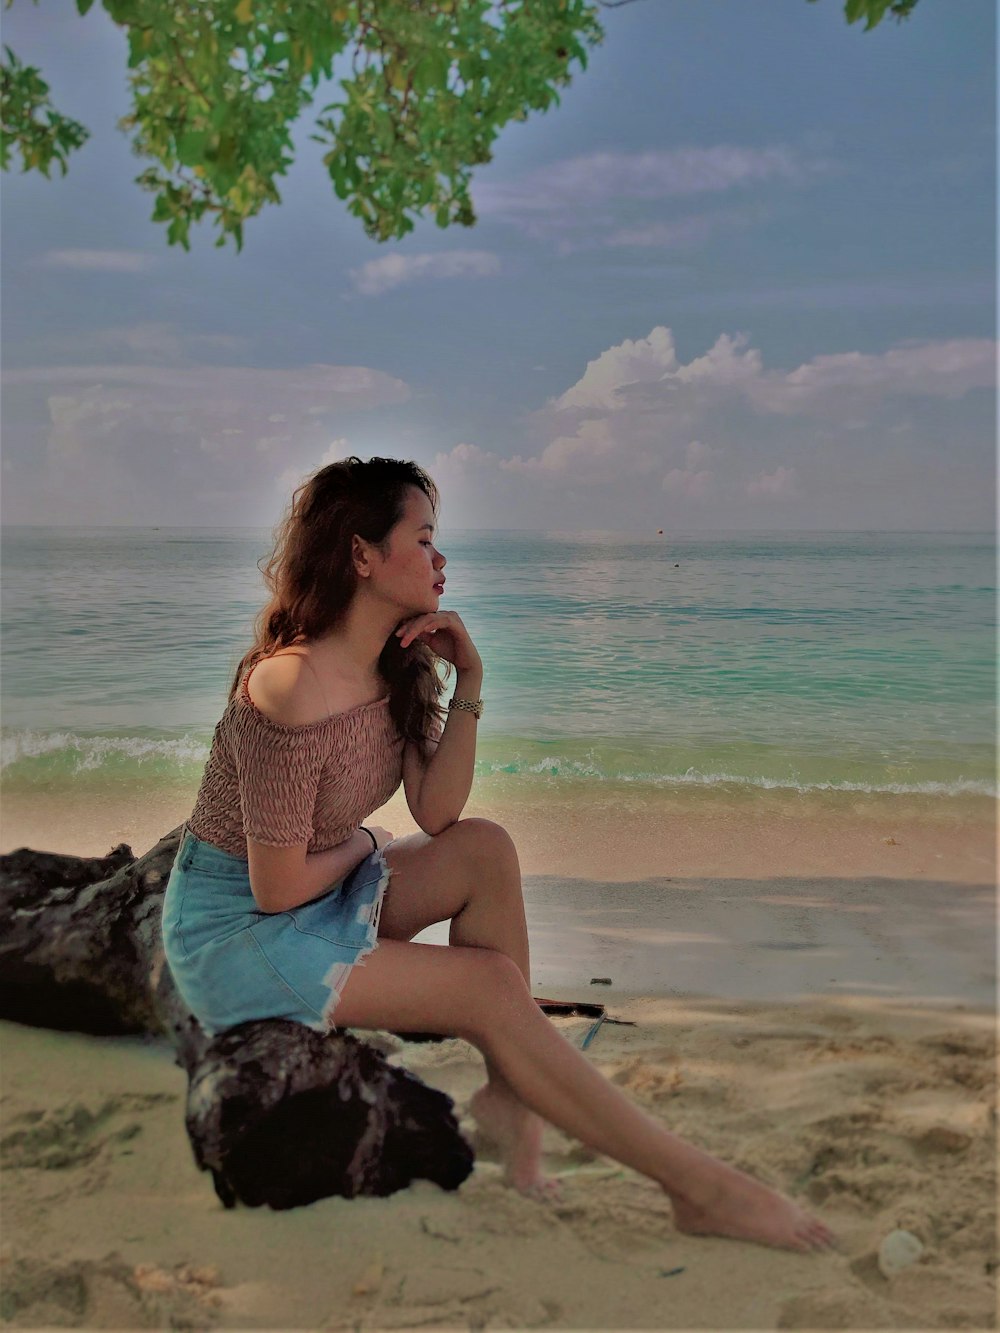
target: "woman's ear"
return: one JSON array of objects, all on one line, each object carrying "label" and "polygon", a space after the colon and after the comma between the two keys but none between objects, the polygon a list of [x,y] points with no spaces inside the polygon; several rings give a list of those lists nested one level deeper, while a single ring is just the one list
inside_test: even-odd
[{"label": "woman's ear", "polygon": [[352,559],[359,576],[367,578],[370,574],[370,557],[365,543],[356,533],[352,539]]}]

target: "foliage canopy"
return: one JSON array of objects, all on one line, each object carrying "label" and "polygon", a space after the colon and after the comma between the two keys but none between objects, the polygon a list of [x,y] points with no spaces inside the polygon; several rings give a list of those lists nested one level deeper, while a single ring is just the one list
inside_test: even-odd
[{"label": "foliage canopy", "polygon": [[[569,84],[575,67],[586,68],[588,49],[603,40],[598,8],[616,8],[613,0],[415,0],[101,0],[106,13],[127,33],[132,110],[117,123],[131,135],[134,154],[152,162],[135,180],[156,196],[151,220],[167,223],[167,242],[190,249],[189,226],[208,213],[219,227],[218,247],[230,236],[241,250],[244,221],[281,197],[275,182],[293,163],[291,129],[340,55],[350,56],[350,74],[339,81],[343,96],[321,108],[312,139],[329,147],[323,159],[336,192],[374,240],[398,239],[413,229],[415,217],[433,214],[439,226],[475,224],[469,192],[472,168],[491,160],[491,145],[504,125],[559,102],[558,88]],[[0,169],[8,170],[18,149],[23,171],[38,170],[48,178],[53,162],[66,174],[68,156],[89,138],[89,130],[54,107],[39,69],[23,64],[8,46],[0,70]],[[902,20],[918,0],[845,0],[847,22],[865,19],[868,31],[888,13]],[[82,16],[95,0],[75,0]]]}]

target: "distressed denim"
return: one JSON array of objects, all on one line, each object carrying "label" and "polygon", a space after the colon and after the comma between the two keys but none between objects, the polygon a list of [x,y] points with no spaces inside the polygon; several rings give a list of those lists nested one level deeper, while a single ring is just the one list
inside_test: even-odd
[{"label": "distressed denim", "polygon": [[209,1035],[254,1019],[281,1018],[299,1021],[318,1031],[334,1031],[333,1014],[349,971],[377,946],[378,922],[391,871],[381,851],[374,850],[351,872],[320,897],[284,912],[266,913],[259,909],[250,887],[248,862],[196,837],[185,825],[164,895],[162,934],[167,963],[181,996]]}]

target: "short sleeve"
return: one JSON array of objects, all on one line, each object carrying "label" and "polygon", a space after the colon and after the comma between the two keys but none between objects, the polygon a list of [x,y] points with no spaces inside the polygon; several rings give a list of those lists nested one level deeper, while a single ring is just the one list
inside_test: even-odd
[{"label": "short sleeve", "polygon": [[316,801],[327,749],[314,731],[285,730],[248,709],[243,711],[234,735],[233,748],[240,798],[244,836],[269,846],[292,846],[311,841],[314,835]]}]

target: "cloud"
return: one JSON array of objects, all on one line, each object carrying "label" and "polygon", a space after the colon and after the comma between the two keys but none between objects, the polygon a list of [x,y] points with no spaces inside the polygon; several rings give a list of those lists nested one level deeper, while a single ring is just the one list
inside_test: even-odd
[{"label": "cloud", "polygon": [[473,195],[478,215],[503,220],[536,239],[554,239],[561,252],[597,245],[669,245],[698,243],[718,226],[757,220],[761,214],[744,211],[675,219],[639,219],[623,217],[623,210],[648,202],[717,194],[762,183],[803,181],[830,168],[816,159],[805,160],[787,144],[758,148],[718,145],[704,148],[684,148],[633,153],[599,152],[574,157],[538,168],[509,183],[479,183]]},{"label": "cloud", "polygon": [[748,386],[748,397],[758,410],[777,413],[824,413],[833,402],[843,407],[848,399],[854,404],[891,394],[956,398],[975,388],[992,388],[996,382],[997,344],[993,339],[954,339],[945,341],[907,342],[882,353],[849,352],[821,355],[787,373],[771,372]]},{"label": "cloud", "polygon": [[498,255],[484,251],[469,250],[411,255],[394,254],[370,261],[358,269],[349,270],[356,290],[365,295],[379,295],[398,286],[422,279],[475,278],[495,276],[502,270]]},{"label": "cloud", "polygon": [[[643,224],[619,227],[598,240],[605,248],[637,248],[682,249],[697,246],[708,240],[711,235],[720,230],[756,224],[770,216],[769,209],[760,207],[751,209],[727,209],[705,214],[686,215],[669,221],[651,221]],[[584,241],[572,245],[573,249],[590,248]]]},{"label": "cloud", "polygon": [[401,404],[410,398],[410,388],[402,381],[369,367],[314,365],[285,369],[206,366],[172,367],[110,364],[98,366],[33,367],[4,371],[3,380],[10,399],[34,386],[44,390],[49,422],[25,499],[46,516],[18,520],[88,522],[137,522],[153,503],[167,507],[166,522],[255,522],[245,506],[255,504],[257,521],[264,521],[273,504],[276,464],[297,473],[296,461],[317,457],[330,440],[329,419],[342,414]]},{"label": "cloud", "polygon": [[885,491],[886,477],[896,478],[888,502],[904,514],[921,492],[911,446],[896,428],[915,398],[949,400],[994,383],[996,346],[991,340],[965,339],[903,343],[880,352],[823,353],[789,369],[768,367],[745,333],[721,333],[707,350],[682,362],[670,327],[655,326],[646,337],[622,340],[588,362],[581,377],[524,421],[539,445],[505,457],[467,442],[436,455],[434,475],[488,526],[511,526],[489,519],[498,510],[548,528],[570,509],[574,519],[613,527],[611,514],[654,515],[658,501],[668,507],[663,519],[683,520],[693,502],[701,515],[722,515],[735,526],[751,506],[781,501],[798,518],[804,504],[853,503],[860,490],[868,507]]},{"label": "cloud", "polygon": [[722,334],[704,355],[682,365],[678,359],[671,329],[657,325],[645,339],[625,340],[589,362],[582,378],[549,404],[550,413],[638,410],[678,415],[686,408],[697,409],[700,398],[685,390],[698,390],[719,400],[725,394],[738,396],[759,413],[827,415],[833,408],[838,415],[855,414],[862,405],[894,395],[957,397],[975,388],[992,388],[996,381],[997,343],[991,339],[957,339],[927,343],[907,342],[881,353],[851,352],[819,355],[789,371],[765,370],[760,351],[749,347],[746,333]]},{"label": "cloud", "polygon": [[658,465],[656,456],[633,447],[627,451],[612,421],[596,418],[583,421],[574,435],[559,437],[545,446],[538,458],[522,458],[519,454],[510,459],[500,459],[498,465],[502,470],[527,476],[571,476],[574,483],[596,483],[613,480],[619,473],[626,455],[628,470],[633,473],[654,471]]},{"label": "cloud", "polygon": [[317,470],[331,463],[340,461],[351,454],[352,450],[347,437],[337,437],[332,441],[318,458],[301,467],[297,466],[285,469],[275,480],[275,488],[283,497],[290,497],[293,491]]},{"label": "cloud", "polygon": [[627,340],[606,350],[588,364],[583,376],[553,403],[557,409],[580,407],[613,410],[618,406],[618,392],[624,385],[645,382],[659,382],[678,365],[677,356],[672,331],[659,325],[645,339]]},{"label": "cloud", "polygon": [[697,440],[689,442],[684,451],[684,466],[671,468],[664,474],[661,484],[663,491],[668,494],[698,500],[710,497],[715,491],[716,474],[704,465],[724,455],[723,449],[710,447]]},{"label": "cloud", "polygon": [[144,272],[156,262],[154,258],[141,252],[125,250],[58,249],[49,251],[27,262],[37,266],[108,272]]},{"label": "cloud", "polygon": [[481,184],[476,193],[477,212],[519,221],[534,215],[561,212],[584,205],[620,198],[655,199],[729,190],[737,185],[778,178],[796,179],[806,172],[794,150],[786,146],[751,149],[722,145],[714,147],[648,151],[639,153],[598,152],[574,157],[539,168],[510,184]]},{"label": "cloud", "polygon": [[761,473],[747,483],[746,492],[751,499],[794,499],[800,496],[795,467],[778,466],[772,474]]},{"label": "cloud", "polygon": [[[174,411],[193,403],[201,410],[220,400],[227,408],[247,403],[255,414],[261,401],[267,405],[267,415],[278,409],[290,417],[297,414],[345,408],[358,408],[408,400],[409,386],[381,371],[359,366],[337,366],[318,363],[296,368],[270,368],[215,366],[170,367],[124,364],[25,367],[4,370],[1,381],[8,386],[62,384],[83,384],[97,389],[108,383],[130,385],[137,395],[147,394],[151,402],[169,400]],[[322,396],[323,403],[306,407],[304,400]]]}]

